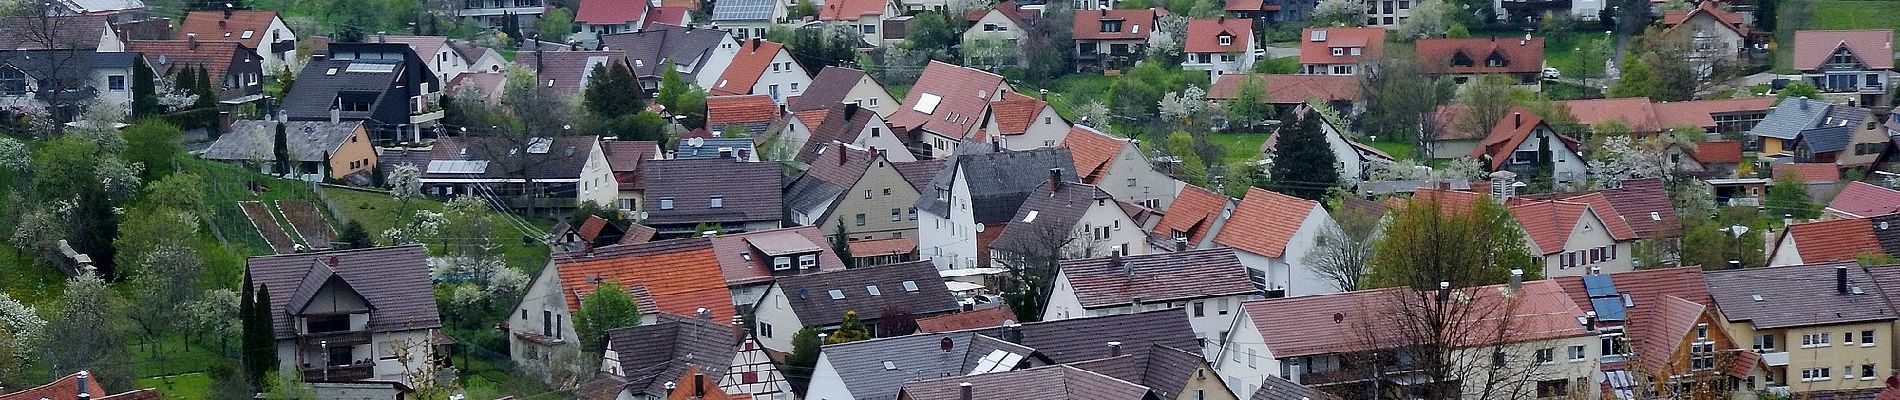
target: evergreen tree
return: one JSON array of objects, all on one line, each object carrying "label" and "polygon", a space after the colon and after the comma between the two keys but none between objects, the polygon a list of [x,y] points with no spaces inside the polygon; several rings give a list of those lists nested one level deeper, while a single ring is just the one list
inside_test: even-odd
[{"label": "evergreen tree", "polygon": [[350,220],[344,227],[339,234],[339,242],[351,249],[359,249],[373,247],[374,245],[370,235],[362,224],[354,220]]},{"label": "evergreen tree", "polygon": [[[214,83],[207,70],[202,65],[196,68],[196,86],[193,90],[198,96],[192,107],[198,128],[217,128],[219,115],[218,108],[218,95],[214,87]],[[209,129],[213,139],[217,137],[218,129]]]},{"label": "evergreen tree", "polygon": [[839,326],[826,340],[828,344],[836,344],[867,340],[872,337],[871,333],[859,319],[857,311],[847,311],[844,316],[842,321]]},{"label": "evergreen tree", "polygon": [[792,337],[792,350],[785,358],[785,366],[782,371],[788,381],[796,391],[801,392],[805,390],[820,354],[822,344],[815,328],[807,326],[797,331]]},{"label": "evergreen tree", "polygon": [[832,245],[834,252],[845,264],[847,268],[856,268],[855,261],[853,256],[849,248],[849,237],[846,231],[843,218],[839,217],[836,231],[833,236],[832,241]]},{"label": "evergreen tree", "polygon": [[645,105],[640,96],[642,91],[632,73],[624,64],[614,63],[610,66],[596,66],[591,73],[588,85],[584,90],[583,99],[587,110],[599,119],[612,119],[635,115],[644,109]]},{"label": "evergreen tree", "polygon": [[157,93],[154,73],[142,57],[134,57],[132,92],[133,90],[132,109],[134,118],[138,119],[157,115],[163,112]]},{"label": "evergreen tree", "polygon": [[1767,192],[1763,207],[1767,211],[1771,212],[1771,218],[1783,214],[1799,219],[1809,219],[1818,218],[1821,209],[1814,202],[1807,190],[1807,186],[1792,176],[1781,174],[1776,175],[1783,175],[1775,177]]},{"label": "evergreen tree", "polygon": [[274,171],[278,174],[286,174],[290,172],[290,165],[289,152],[287,148],[288,138],[287,140],[286,124],[280,121],[276,126],[273,149],[275,164]]},{"label": "evergreen tree", "polygon": [[1323,116],[1316,112],[1306,112],[1290,127],[1281,129],[1272,157],[1273,162],[1270,168],[1269,183],[1275,191],[1310,200],[1321,200],[1329,189],[1338,185],[1340,178],[1337,161],[1331,150],[1320,122]]},{"label": "evergreen tree", "polygon": [[251,314],[246,316],[250,320],[249,324],[253,328],[244,332],[244,359],[247,371],[253,382],[263,382],[263,377],[276,369],[279,363],[277,356],[271,306],[271,296],[267,285],[260,285],[257,291]]}]

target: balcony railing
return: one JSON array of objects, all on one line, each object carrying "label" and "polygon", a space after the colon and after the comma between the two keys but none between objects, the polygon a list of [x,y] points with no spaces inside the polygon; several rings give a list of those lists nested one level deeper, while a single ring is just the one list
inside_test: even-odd
[{"label": "balcony railing", "polygon": [[365,330],[352,330],[348,331],[337,331],[301,334],[298,338],[300,345],[307,348],[314,349],[326,346],[335,347],[353,346],[369,344],[371,340],[370,332]]},{"label": "balcony railing", "polygon": [[366,380],[374,377],[374,362],[363,361],[346,365],[314,366],[307,366],[302,370],[305,381],[345,381]]}]

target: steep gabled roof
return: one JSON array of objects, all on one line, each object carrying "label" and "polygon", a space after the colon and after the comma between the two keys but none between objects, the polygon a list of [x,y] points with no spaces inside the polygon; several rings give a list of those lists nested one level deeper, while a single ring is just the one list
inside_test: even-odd
[{"label": "steep gabled roof", "polygon": [[1850,183],[1839,192],[1827,206],[1827,211],[1841,214],[1851,217],[1868,217],[1891,214],[1900,212],[1900,191],[1895,190],[1863,182],[1856,181]]},{"label": "steep gabled roof", "polygon": [[1073,125],[1061,145],[1069,149],[1077,169],[1076,174],[1084,183],[1097,184],[1103,179],[1126,146],[1130,143],[1127,139],[1118,138],[1082,125]]},{"label": "steep gabled roof", "polygon": [[671,64],[699,66],[721,44],[730,40],[723,30],[663,24],[653,24],[642,31],[603,35],[599,39],[602,47],[615,51],[623,51],[637,76],[656,77],[661,75],[668,66],[662,66],[662,60],[670,60]]},{"label": "steep gabled roof", "polygon": [[1309,215],[1320,210],[1317,202],[1257,188],[1250,188],[1248,194],[1239,203],[1233,215],[1214,239],[1215,243],[1262,256],[1276,258],[1284,256],[1286,248]]},{"label": "steep gabled roof", "polygon": [[[641,179],[645,184],[645,195],[650,203],[667,196],[676,199],[673,210],[662,210],[657,207],[649,207],[646,223],[651,225],[668,224],[693,224],[705,222],[770,221],[783,219],[783,194],[778,190],[755,190],[760,187],[783,187],[781,166],[775,163],[736,162],[732,159],[695,159],[655,160],[644,163]],[[712,208],[709,198],[721,197],[722,207]]]},{"label": "steep gabled roof", "polygon": [[[1348,64],[1371,60],[1377,60],[1383,56],[1383,46],[1387,33],[1386,29],[1375,27],[1350,28],[1346,27],[1316,27],[1303,29],[1299,38],[1300,46],[1299,60],[1301,64]],[[1332,54],[1332,48],[1361,48],[1361,53],[1355,56],[1348,51],[1339,55]]]},{"label": "steep gabled roof", "polygon": [[[1677,347],[1686,343],[1684,339],[1707,306],[1715,304],[1709,292],[1700,267],[1691,266],[1594,275],[1561,277],[1552,279],[1562,286],[1563,290],[1581,310],[1596,312],[1599,316],[1612,315],[1623,315],[1622,320],[1638,354],[1674,354]],[[1669,357],[1638,357],[1637,361],[1653,371],[1661,372],[1668,371]],[[1602,283],[1586,284],[1586,279],[1609,284],[1596,290],[1610,293],[1597,296],[1608,309],[1598,309],[1589,286]],[[1616,296],[1629,295],[1628,303]],[[1614,287],[1613,293],[1605,289]]]},{"label": "steep gabled roof", "polygon": [[184,40],[141,40],[128,42],[126,49],[130,52],[142,53],[155,71],[166,76],[175,75],[182,67],[204,68],[209,76],[222,81],[234,61],[233,56],[238,55],[251,62],[262,62],[252,49],[236,41],[212,41],[200,40],[195,43]]},{"label": "steep gabled roof", "polygon": [[926,260],[853,269],[779,277],[775,284],[787,296],[788,305],[806,326],[827,326],[839,324],[847,312],[856,312],[861,320],[878,319],[884,312],[903,312],[914,316],[933,315],[957,310],[959,306],[955,297],[950,293],[933,265]]},{"label": "steep gabled roof", "polygon": [[1821,125],[1828,117],[1829,110],[1833,106],[1827,102],[1799,97],[1792,97],[1781,102],[1747,133],[1754,135],[1784,139],[1796,139],[1802,131]]},{"label": "steep gabled roof", "polygon": [[[1212,19],[1190,19],[1185,40],[1184,51],[1188,53],[1240,53],[1249,51],[1248,43],[1253,37],[1253,20],[1242,18],[1227,18],[1223,16]],[[1218,39],[1223,36],[1231,38],[1229,43],[1225,45],[1221,44]]]},{"label": "steep gabled roof", "polygon": [[750,94],[754,86],[772,65],[776,57],[785,51],[785,47],[780,43],[755,39],[739,45],[739,51],[722,75],[711,88],[707,88],[713,95],[727,95]]},{"label": "steep gabled roof", "polygon": [[1071,182],[1046,182],[1028,195],[1001,233],[990,244],[990,249],[1027,254],[1035,254],[1039,251],[1047,251],[1052,241],[1065,240],[1077,230],[1077,225],[1090,209],[1097,207],[1119,213],[1125,212],[1111,195],[1096,186]]},{"label": "steep gabled roof", "polygon": [[[1015,329],[1016,343],[1038,349],[1041,354],[1058,363],[1070,363],[1111,357],[1111,349],[1105,344],[1110,341],[1122,342],[1122,354],[1139,354],[1159,345],[1194,353],[1202,352],[1201,340],[1197,339],[1187,314],[1178,308],[1145,312],[1096,317],[1074,318],[1023,324]],[[994,337],[1006,337],[1005,329],[987,328],[972,331]]]},{"label": "steep gabled roof", "polygon": [[1249,279],[1247,271],[1231,248],[1214,248],[1182,252],[1067,260],[1061,262],[1061,269],[1083,308],[1099,308],[1121,306],[1137,302],[1167,302],[1224,296],[1246,295],[1258,292]]},{"label": "steep gabled roof", "polygon": [[[1027,364],[1040,354],[1033,348],[966,331],[880,338],[822,346],[823,355],[853,395],[862,398],[894,399],[904,384],[922,377],[950,376],[967,379],[975,375],[1011,370]],[[993,362],[1003,356],[1003,360],[1017,360],[1007,365],[983,365],[982,360],[988,356]],[[942,343],[947,340],[949,344],[947,351]],[[987,368],[979,373],[978,367]]]},{"label": "steep gabled roof", "polygon": [[644,17],[648,10],[650,2],[643,0],[581,0],[572,20],[576,23],[591,25],[619,25],[638,21]]},{"label": "steep gabled roof", "polygon": [[[1391,325],[1399,302],[1418,301],[1408,288],[1389,288],[1339,293],[1243,302],[1242,310],[1260,332],[1269,350],[1277,358],[1352,353],[1404,346],[1407,339],[1395,329],[1375,329]],[[1505,284],[1456,289],[1462,301],[1456,313],[1469,316],[1463,323],[1475,332],[1497,332],[1499,321],[1510,321],[1509,332],[1501,337],[1489,334],[1461,337],[1453,344],[1458,347],[1489,345],[1500,339],[1515,343],[1570,337],[1595,336],[1584,330],[1576,321],[1585,315],[1555,281],[1543,280],[1523,283],[1519,290],[1510,290]]]},{"label": "steep gabled roof", "polygon": [[[1147,9],[1127,9],[1077,10],[1073,18],[1073,39],[1078,40],[1145,40],[1151,36],[1156,27],[1155,23],[1160,17],[1169,15],[1168,10],[1155,8]],[[1102,32],[1102,23],[1107,21],[1120,21],[1120,29],[1112,32]]]},{"label": "steep gabled roof", "polygon": [[1660,178],[1621,180],[1620,187],[1598,192],[1605,196],[1614,210],[1613,212],[1599,210],[1599,215],[1612,213],[1621,216],[1638,237],[1646,238],[1671,237],[1681,234],[1681,224],[1675,208]]},{"label": "steep gabled roof", "polygon": [[[1425,72],[1443,74],[1496,73],[1538,73],[1544,66],[1544,37],[1531,37],[1527,40],[1521,37],[1492,37],[1488,38],[1430,38],[1417,40],[1415,54]],[[1500,57],[1505,65],[1496,67],[1488,66],[1487,61],[1494,55]],[[1461,55],[1469,62],[1469,66],[1454,66],[1454,61]]]},{"label": "steep gabled roof", "polygon": [[[428,155],[430,161],[416,165],[423,170],[425,179],[432,178],[456,179],[461,178],[513,179],[527,178],[544,180],[563,179],[578,179],[600,140],[595,136],[559,136],[551,138],[533,138],[521,144],[507,138],[469,136],[465,137],[444,137],[437,140]],[[479,171],[469,172],[444,165],[434,165],[438,162],[462,161],[483,163]],[[540,146],[545,143],[545,150]]]},{"label": "steep gabled roof", "polygon": [[1002,100],[990,103],[991,117],[995,119],[999,134],[1007,136],[1020,135],[1026,133],[1027,129],[1035,123],[1036,118],[1041,112],[1050,107],[1047,101],[1009,91]]},{"label": "steep gabled roof", "polygon": [[1250,400],[1340,400],[1338,397],[1320,390],[1298,384],[1288,380],[1269,374],[1261,375],[1263,383],[1254,393]]},{"label": "steep gabled roof", "polygon": [[882,15],[889,6],[888,0],[834,0],[819,7],[817,17],[818,21],[857,21],[867,15]]},{"label": "steep gabled roof", "polygon": [[779,109],[768,94],[712,96],[706,99],[706,127],[716,131],[728,125],[738,125],[745,126],[749,134],[754,135],[765,133],[768,127],[779,117]]},{"label": "steep gabled roof", "polygon": [[949,332],[980,329],[994,329],[1017,321],[1017,317],[1011,308],[1004,304],[992,304],[987,307],[961,312],[917,319],[916,324],[920,333],[932,333]]},{"label": "steep gabled roof", "polygon": [[617,353],[620,369],[625,376],[625,388],[633,393],[661,397],[670,393],[663,384],[678,381],[696,368],[713,377],[723,376],[738,350],[734,338],[737,332],[732,325],[693,317],[662,313],[655,316],[656,321],[651,324],[613,329],[604,333],[608,340],[609,349]]},{"label": "steep gabled roof", "polygon": [[769,282],[773,280],[771,261],[765,258],[748,256],[752,251],[800,252],[817,251],[818,271],[833,271],[845,269],[845,264],[837,255],[824,234],[818,227],[801,226],[758,231],[722,234],[711,237],[712,246],[728,286],[737,286]]},{"label": "steep gabled roof", "polygon": [[[904,383],[900,396],[912,400],[994,400],[1017,399],[1080,400],[1138,400],[1155,398],[1146,386],[1068,365],[1052,365],[1029,369],[961,377],[956,376]],[[961,393],[963,385],[970,385],[970,395],[966,397]]]},{"label": "steep gabled roof", "polygon": [[1594,192],[1564,199],[1563,201],[1588,204],[1591,210],[1604,225],[1614,240],[1619,241],[1635,240],[1639,238],[1632,225],[1616,207],[1609,197],[1602,192]]},{"label": "steep gabled roof", "polygon": [[899,108],[889,119],[892,125],[914,130],[919,129],[945,135],[960,135],[970,130],[974,124],[979,124],[992,99],[1002,97],[996,90],[1010,88],[1001,76],[976,69],[933,60],[926,66],[913,87],[908,91]]},{"label": "steep gabled roof", "polygon": [[1529,139],[1540,128],[1551,132],[1568,151],[1578,151],[1579,141],[1558,133],[1551,129],[1544,119],[1524,108],[1514,106],[1510,113],[1499,119],[1497,124],[1472,152],[1469,156],[1479,159],[1487,158],[1488,168],[1498,169],[1510,160],[1512,154],[1524,141]]},{"label": "steep gabled roof", "polygon": [[[881,158],[867,150],[840,143],[818,144],[825,147],[828,154],[811,159],[805,171],[789,183],[785,190],[786,203],[792,210],[809,210],[836,199],[841,194],[855,186],[875,161]],[[831,221],[818,221],[825,224]]]},{"label": "steep gabled roof", "polygon": [[[237,40],[252,48],[258,48],[269,45],[272,38],[270,27],[278,18],[277,12],[265,10],[237,10],[229,11],[229,18],[223,10],[208,11],[189,11],[178,25],[174,39],[182,40],[195,33],[199,40]],[[277,40],[295,40],[291,32],[285,31]],[[243,33],[247,31],[252,32],[248,39]]]},{"label": "steep gabled roof", "polygon": [[[336,123],[325,121],[284,121],[289,160],[301,162],[328,161],[325,157],[336,152],[360,129],[362,121],[347,121]],[[273,152],[278,121],[239,120],[231,122],[231,133],[224,133],[202,153],[201,157],[214,160],[246,161],[274,159]]]},{"label": "steep gabled roof", "polygon": [[1148,351],[1070,364],[1076,368],[1098,373],[1148,387],[1163,399],[1172,399],[1179,398],[1177,391],[1185,390],[1192,379],[1202,379],[1206,377],[1196,377],[1197,371],[1204,367],[1212,369],[1200,353],[1192,353],[1155,344]]},{"label": "steep gabled roof", "polygon": [[[421,245],[404,246],[253,257],[247,260],[246,267],[254,285],[272,288],[271,308],[275,327],[275,337],[279,339],[293,338],[296,334],[288,308],[299,289],[314,269],[321,269],[348,281],[351,288],[376,308],[377,312],[370,314],[369,329],[376,332],[402,331],[437,328],[441,325],[430,283],[427,253]],[[334,260],[335,268],[328,267]]]},{"label": "steep gabled roof", "polygon": [[[1895,314],[1882,290],[1889,285],[1875,283],[1874,276],[1851,261],[1841,262],[1705,272],[1710,293],[1724,316],[1731,322],[1749,321],[1756,330],[1873,321],[1889,321],[1895,319]],[[1842,294],[1837,291],[1837,272],[1845,268],[1850,294]],[[1851,290],[1857,288],[1864,294],[1851,294]]]},{"label": "steep gabled roof", "polygon": [[[824,108],[801,111],[796,114],[799,120],[809,130],[810,136],[797,154],[798,160],[809,163],[823,162],[825,158],[836,158],[831,154],[824,154],[823,147],[835,147],[839,144],[858,142],[859,136],[867,126],[875,122],[885,125],[877,113],[854,104],[833,103]],[[905,151],[901,149],[876,149],[864,148],[863,151],[878,150],[888,150]]]},{"label": "steep gabled roof", "polygon": [[1802,262],[1814,263],[1855,260],[1857,256],[1870,253],[1882,253],[1883,249],[1875,233],[1874,224],[1870,219],[1858,218],[1810,222],[1790,225],[1786,234],[1791,236]]},{"label": "steep gabled roof", "polygon": [[1185,233],[1189,246],[1196,246],[1211,232],[1213,224],[1223,217],[1223,213],[1233,200],[1223,194],[1216,193],[1193,185],[1184,185],[1169,209],[1152,230],[1151,236],[1172,241],[1175,231]]},{"label": "steep gabled roof", "polygon": [[604,246],[592,250],[554,254],[562,295],[571,311],[578,311],[584,297],[593,293],[600,284],[617,283],[637,299],[650,303],[651,307],[643,306],[642,312],[696,315],[702,307],[717,321],[735,315],[730,293],[710,239],[689,238],[636,244]]},{"label": "steep gabled roof", "polygon": [[626,64],[627,54],[621,51],[547,51],[537,52],[518,52],[516,63],[531,69],[537,69],[537,86],[546,87],[556,94],[568,98],[573,98],[580,95],[591,78],[595,67],[610,67],[616,63]]},{"label": "steep gabled roof", "polygon": [[1529,247],[1539,255],[1550,255],[1562,252],[1576,226],[1583,223],[1582,218],[1595,216],[1589,204],[1569,201],[1547,201],[1526,201],[1509,207],[1510,212],[1527,233],[1530,239]]},{"label": "steep gabled roof", "polygon": [[1793,46],[1792,66],[1799,70],[1816,70],[1821,68],[1837,49],[1844,47],[1853,53],[1868,69],[1894,69],[1893,48],[1894,31],[1890,29],[1871,29],[1869,30],[1804,30],[1796,31]]},{"label": "steep gabled roof", "polygon": [[85,385],[83,392],[91,398],[101,398],[106,396],[104,389],[88,371],[79,371],[64,376],[42,385],[0,395],[0,400],[77,399],[82,390],[80,383],[84,374]]},{"label": "steep gabled roof", "polygon": [[836,66],[825,66],[813,79],[806,89],[798,96],[791,98],[788,102],[789,109],[794,112],[810,110],[827,109],[836,104],[844,103],[848,100],[849,92],[868,76],[862,70]]},{"label": "steep gabled roof", "polygon": [[1748,33],[1748,27],[1744,25],[1741,14],[1723,9],[1715,2],[1705,1],[1698,4],[1696,8],[1688,11],[1677,11],[1665,12],[1662,17],[1663,24],[1668,27],[1667,30],[1672,30],[1696,16],[1701,15],[1715,19],[1722,27],[1730,30],[1741,36],[1746,37]]},{"label": "steep gabled roof", "polygon": [[988,224],[1006,221],[1013,217],[1030,193],[1049,180],[1047,173],[1050,169],[1062,169],[1064,181],[1075,182],[1073,159],[1068,148],[1051,147],[1020,151],[1004,149],[991,149],[991,145],[983,143],[963,143],[924,189],[915,206],[925,212],[940,216],[949,215],[949,203],[938,199],[937,190],[948,191],[959,176],[966,182],[971,198],[970,208],[977,224]]}]

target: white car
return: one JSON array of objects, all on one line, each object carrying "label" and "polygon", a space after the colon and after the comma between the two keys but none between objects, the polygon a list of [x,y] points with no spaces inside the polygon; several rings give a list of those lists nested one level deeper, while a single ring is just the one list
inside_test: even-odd
[{"label": "white car", "polygon": [[1557,79],[1561,77],[1561,72],[1556,68],[1551,67],[1547,67],[1542,69],[1542,77],[1546,79]]}]

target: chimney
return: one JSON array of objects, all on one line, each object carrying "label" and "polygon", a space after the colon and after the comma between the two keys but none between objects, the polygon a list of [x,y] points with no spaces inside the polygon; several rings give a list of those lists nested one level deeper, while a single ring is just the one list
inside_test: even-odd
[{"label": "chimney", "polygon": [[1599,266],[1593,266],[1589,268],[1589,274],[1592,275],[1599,275],[1601,274],[1601,270]]},{"label": "chimney", "polygon": [[1741,269],[1740,260],[1729,260],[1728,265],[1729,269],[1733,270],[1734,269]]},{"label": "chimney", "polygon": [[341,122],[340,117],[340,107],[333,107],[330,111],[330,122],[334,124]]},{"label": "chimney", "polygon": [[[1125,275],[1129,275],[1130,276],[1135,275],[1135,269],[1133,264],[1124,263],[1120,254],[1118,252],[1111,254],[1109,262],[1114,266],[1122,269]],[[1136,302],[1139,302],[1138,297]]]},{"label": "chimney", "polygon": [[224,30],[228,29],[228,21],[226,20],[219,20],[218,22],[218,26],[220,30]]},{"label": "chimney", "polygon": [[1522,125],[1522,112],[1513,112],[1513,129],[1521,129]]},{"label": "chimney", "polygon": [[1835,270],[1836,280],[1836,288],[1838,293],[1844,295],[1849,293],[1847,273],[1848,270],[1846,266],[1842,265],[1843,266],[1837,266]]},{"label": "chimney", "polygon": [[959,384],[959,400],[972,400],[973,396],[973,385],[969,382],[963,382]]},{"label": "chimney", "polygon": [[1109,357],[1116,357],[1121,355],[1121,350],[1122,342],[1116,341],[1111,341],[1107,343],[1109,350]]},{"label": "chimney", "polygon": [[76,382],[77,394],[76,398],[79,400],[87,400],[91,398],[89,391],[89,381],[90,375],[88,371],[81,370],[76,375]]},{"label": "chimney", "polygon": [[1513,291],[1521,289],[1523,281],[1524,271],[1521,269],[1513,269],[1510,271],[1511,275],[1509,288]]},{"label": "chimney", "polygon": [[227,7],[223,11],[223,18],[228,20],[233,17],[234,12],[227,2]]},{"label": "chimney", "polygon": [[1003,339],[1013,343],[1020,341],[1020,333],[1019,331],[1021,324],[1011,321],[1007,321],[1002,327]]},{"label": "chimney", "polygon": [[335,256],[331,256],[327,261],[328,266],[333,270],[334,270],[340,266],[340,261],[339,257]]},{"label": "chimney", "polygon": [[1188,244],[1188,240],[1185,238],[1177,238],[1174,240],[1176,247],[1176,252],[1184,252],[1189,250]]},{"label": "chimney", "polygon": [[694,378],[694,389],[693,387],[694,398],[703,398],[705,395],[705,375],[702,371],[701,373],[695,373]]},{"label": "chimney", "polygon": [[1785,213],[1782,220],[1784,227],[1794,224],[1794,219],[1792,215],[1793,214]]},{"label": "chimney", "polygon": [[1062,168],[1053,168],[1049,170],[1049,179],[1053,192],[1059,192],[1062,188]]},{"label": "chimney", "polygon": [[187,44],[188,50],[192,50],[195,51],[197,47],[197,33],[187,33]]},{"label": "chimney", "polygon": [[851,120],[854,116],[860,109],[859,104],[855,103],[846,103],[845,105],[843,117],[847,122]]},{"label": "chimney", "polygon": [[752,51],[757,51],[761,45],[761,39],[756,37],[751,39],[751,47]]},{"label": "chimney", "polygon": [[1291,382],[1296,385],[1300,385],[1302,380],[1302,366],[1297,363],[1290,363],[1288,367],[1289,368],[1288,379]]}]

